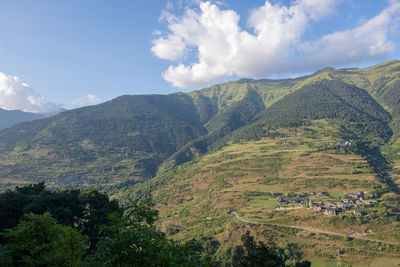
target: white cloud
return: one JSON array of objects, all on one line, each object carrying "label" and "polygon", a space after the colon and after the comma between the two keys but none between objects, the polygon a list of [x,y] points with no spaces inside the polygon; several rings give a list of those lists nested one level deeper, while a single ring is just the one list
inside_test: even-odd
[{"label": "white cloud", "polygon": [[21,110],[26,112],[43,113],[53,112],[59,110],[61,106],[52,102],[48,101],[45,97],[41,96],[37,93],[27,84],[22,82],[18,77],[14,76],[7,75],[1,72],[0,73],[0,108],[8,110]]},{"label": "white cloud", "polygon": [[88,94],[87,96],[75,98],[72,102],[72,106],[73,105],[76,107],[80,107],[84,106],[97,104],[101,102],[102,100],[97,96],[93,94]]},{"label": "white cloud", "polygon": [[382,55],[391,52],[395,50],[395,44],[388,39],[388,32],[390,32],[400,12],[400,2],[393,2],[391,5],[376,16],[369,20],[363,21],[361,25],[355,28],[337,32],[323,36],[321,39],[312,43],[304,44],[305,50],[311,55],[308,60],[310,64],[316,64],[321,61],[325,64],[345,64],[349,62],[358,62],[367,58],[370,59],[378,58]]},{"label": "white cloud", "polygon": [[[256,76],[295,72],[307,68],[324,67],[328,65],[352,63],[356,61],[374,59],[395,49],[395,45],[389,40],[387,36],[399,14],[399,0],[391,0],[389,7],[373,18],[365,21],[356,28],[329,34],[321,37],[317,40],[303,40],[305,32],[315,23],[319,22],[336,11],[336,6],[342,1],[334,0],[296,0],[289,6],[284,6],[279,3],[273,4],[267,0],[263,6],[251,10],[247,25],[251,31],[242,30],[239,24],[240,17],[234,10],[222,9],[216,4],[199,1],[199,9],[193,9],[187,8],[184,14],[179,18],[165,10],[162,17],[168,24],[168,32],[163,34],[153,41],[152,52],[159,58],[179,62],[170,66],[163,74],[163,78],[174,86],[181,88],[190,88],[203,86],[215,81],[224,76],[234,75],[245,76]],[[178,61],[187,60],[193,51],[197,57],[197,61],[186,64]]]}]

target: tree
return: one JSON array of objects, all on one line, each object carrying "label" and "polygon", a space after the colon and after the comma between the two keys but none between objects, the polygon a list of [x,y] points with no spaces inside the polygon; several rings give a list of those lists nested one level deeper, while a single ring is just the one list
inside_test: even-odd
[{"label": "tree", "polygon": [[131,205],[125,209],[125,213],[120,217],[113,215],[110,216],[111,221],[110,225],[102,227],[103,238],[98,245],[97,252],[93,259],[93,263],[101,263],[107,266],[205,266],[206,264],[201,257],[202,248],[198,242],[193,240],[183,244],[180,244],[166,238],[165,234],[157,230],[154,225],[158,212],[153,209],[151,202],[147,200],[139,203],[131,201]]},{"label": "tree", "polygon": [[241,240],[245,249],[245,254],[240,262],[241,266],[247,266],[251,267],[260,266],[284,266],[284,264],[279,256],[277,252],[276,244],[271,240],[267,244],[263,242],[259,241],[258,244],[255,241],[253,236],[251,236],[248,230],[243,236],[242,234]]},{"label": "tree", "polygon": [[70,267],[81,266],[83,257],[85,250],[85,244],[86,238],[71,227],[58,224],[55,219],[51,217],[50,213],[47,212],[41,215],[30,213],[25,215],[26,219],[19,222],[17,226],[7,231],[4,236],[8,243],[0,250],[2,253],[0,262],[6,262],[11,259],[15,266],[61,266]]},{"label": "tree", "polygon": [[80,189],[69,189],[58,191],[53,191],[47,190],[44,183],[38,183],[38,184],[19,187],[12,191],[10,190],[0,194],[0,232],[13,227],[22,219],[24,214],[29,213],[42,214],[48,210],[58,222],[64,225],[72,226],[77,225],[79,219],[82,218],[83,208],[83,201],[80,196]]},{"label": "tree", "polygon": [[239,266],[254,267],[262,266],[267,267],[271,266],[277,267],[282,266],[299,267],[308,267],[312,265],[309,261],[305,261],[301,262],[301,254],[295,245],[291,244],[287,244],[280,248],[276,245],[275,241],[270,237],[266,243],[260,241],[256,243],[253,236],[251,236],[248,230],[241,238],[243,245],[245,249],[245,253],[239,261]]},{"label": "tree", "polygon": [[108,195],[104,193],[101,193],[94,189],[86,189],[81,195],[83,203],[83,214],[78,227],[82,232],[84,234],[88,236],[90,244],[89,249],[95,251],[96,245],[100,238],[99,234],[100,228],[110,222],[108,216],[112,213],[120,213],[121,211],[118,205],[118,201],[110,201]]},{"label": "tree", "polygon": [[48,211],[60,224],[73,227],[89,237],[90,249],[94,250],[99,238],[99,230],[101,226],[109,222],[107,217],[111,213],[120,211],[117,201],[109,199],[107,194],[101,193],[94,189],[88,189],[82,192],[78,189],[69,189],[53,191],[46,189],[44,182],[39,184],[17,187],[14,191],[9,190],[4,193],[0,194],[0,232],[16,226],[19,221],[24,218],[24,214],[32,213],[37,214],[42,214]]}]

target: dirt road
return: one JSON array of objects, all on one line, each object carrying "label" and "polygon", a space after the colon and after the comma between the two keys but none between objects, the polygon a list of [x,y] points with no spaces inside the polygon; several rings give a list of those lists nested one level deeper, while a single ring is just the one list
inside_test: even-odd
[{"label": "dirt road", "polygon": [[338,236],[347,237],[355,239],[365,240],[370,241],[384,243],[382,244],[400,245],[397,243],[389,242],[381,240],[371,239],[363,237],[360,237],[355,234],[356,235],[348,235],[329,231],[313,228],[312,227],[294,226],[279,224],[266,222],[262,222],[252,221],[246,220],[240,217],[236,212],[232,212],[233,215],[240,221],[246,223],[263,225],[278,226],[284,227],[301,230],[308,231],[314,233],[319,233]]}]

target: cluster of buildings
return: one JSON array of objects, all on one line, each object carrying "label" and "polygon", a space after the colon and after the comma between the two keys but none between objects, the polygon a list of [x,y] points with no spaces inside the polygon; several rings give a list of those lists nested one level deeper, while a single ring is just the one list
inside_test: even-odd
[{"label": "cluster of buildings", "polygon": [[[326,215],[333,216],[338,214],[338,212],[349,211],[353,212],[357,216],[361,217],[362,215],[361,211],[356,208],[363,204],[367,206],[371,205],[373,203],[377,202],[377,200],[373,198],[371,199],[365,199],[365,192],[361,191],[357,193],[348,193],[347,196],[349,198],[343,198],[339,200],[318,200],[316,199],[312,200],[307,198],[302,195],[297,195],[293,197],[282,197],[277,200],[279,205],[298,204],[306,204],[310,208],[316,211],[321,212],[323,211]],[[319,191],[310,191],[309,195],[313,196],[328,195],[328,193]]]},{"label": "cluster of buildings", "polygon": [[281,205],[298,204],[306,204],[308,202],[308,198],[306,198],[302,195],[297,195],[293,197],[282,197],[277,199],[278,204]]},{"label": "cluster of buildings", "polygon": [[327,192],[319,191],[309,191],[309,195],[316,196],[324,195],[328,195],[328,193]]},{"label": "cluster of buildings", "polygon": [[[338,215],[336,214],[340,211],[347,211],[351,209],[355,208],[359,206],[351,200],[346,199],[343,199],[339,200],[333,200],[319,201],[315,201],[309,200],[308,205],[311,208],[316,211],[324,211],[325,214],[331,216]],[[354,214],[358,216],[361,216],[361,212],[358,210],[353,210]]]},{"label": "cluster of buildings", "polygon": [[337,142],[336,145],[337,147],[348,148],[352,148],[353,146],[352,140],[347,140],[343,142]]}]

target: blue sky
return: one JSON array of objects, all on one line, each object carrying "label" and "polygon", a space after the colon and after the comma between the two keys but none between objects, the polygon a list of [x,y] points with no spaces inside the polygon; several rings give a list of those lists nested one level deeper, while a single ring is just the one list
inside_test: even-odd
[{"label": "blue sky", "polygon": [[72,0],[64,1],[42,0],[1,0],[0,5],[0,108],[40,112],[51,111],[61,106],[69,108],[105,101],[124,94],[136,94],[167,93],[198,89],[212,84],[242,77],[267,78],[291,77],[312,72],[324,67],[368,66],[390,59],[399,59],[400,31],[400,4],[398,0],[350,0],[242,1],[220,1],[180,0],[173,1],[93,0]]}]

